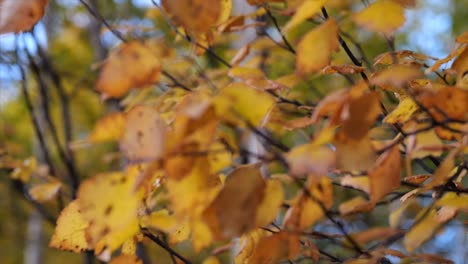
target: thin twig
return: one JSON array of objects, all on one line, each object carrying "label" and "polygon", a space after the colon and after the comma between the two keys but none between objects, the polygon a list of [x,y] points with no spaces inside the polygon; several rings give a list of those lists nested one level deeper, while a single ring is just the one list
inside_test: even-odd
[{"label": "thin twig", "polygon": [[143,235],[151,240],[165,250],[170,254],[174,256],[184,263],[186,264],[190,264],[193,263],[178,253],[173,249],[170,247],[163,241],[153,234],[147,229],[145,228],[141,228]]}]

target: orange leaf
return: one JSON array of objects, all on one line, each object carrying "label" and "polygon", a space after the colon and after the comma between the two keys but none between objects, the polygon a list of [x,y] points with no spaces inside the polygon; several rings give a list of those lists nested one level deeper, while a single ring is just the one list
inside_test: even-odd
[{"label": "orange leaf", "polygon": [[23,31],[27,31],[31,30],[36,23],[43,17],[48,0],[34,0],[30,1],[20,0],[2,0],[0,3],[0,34],[9,33],[19,33]]},{"label": "orange leaf", "polygon": [[385,196],[387,194],[392,191],[400,187],[401,163],[401,156],[398,144],[392,148],[382,155],[378,160],[374,168],[369,171],[371,201],[375,203]]},{"label": "orange leaf", "polygon": [[111,98],[119,98],[125,95],[131,87],[140,88],[146,85],[153,84],[159,80],[161,67],[159,60],[151,50],[143,43],[136,41],[131,41],[120,45],[117,49],[113,50],[104,64],[96,84],[96,89],[101,92],[104,99]]}]

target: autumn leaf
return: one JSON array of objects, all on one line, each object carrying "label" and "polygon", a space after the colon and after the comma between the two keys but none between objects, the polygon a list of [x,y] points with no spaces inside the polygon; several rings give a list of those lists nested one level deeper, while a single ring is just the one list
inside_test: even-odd
[{"label": "autumn leaf", "polygon": [[[83,217],[89,224],[86,233],[87,240],[90,244],[98,253],[105,248],[112,251],[118,248],[126,240],[136,234],[139,230],[137,218],[137,212],[141,199],[142,192],[138,191],[134,192],[135,175],[131,175],[120,172],[108,173],[100,174],[83,182],[78,191],[78,201],[81,213]],[[119,199],[115,199],[114,194],[119,194]]]},{"label": "autumn leaf", "polygon": [[[373,3],[359,12],[355,14],[354,19],[356,23],[369,29],[375,32],[382,33],[386,35],[391,35],[404,24],[405,20],[404,14],[404,10],[402,6],[395,2],[390,0],[380,0]],[[386,19],[382,19],[383,16]]]},{"label": "autumn leaf", "polygon": [[120,139],[120,147],[129,159],[134,160],[149,160],[161,158],[163,156],[165,149],[165,142],[167,127],[165,123],[160,116],[156,109],[150,106],[138,106],[133,108],[128,112],[126,114],[126,122],[123,130],[123,134]]},{"label": "autumn leaf", "polygon": [[49,243],[49,247],[57,248],[63,250],[72,251],[78,253],[91,249],[91,247],[86,238],[85,231],[88,227],[89,224],[83,216],[80,210],[79,202],[76,200],[74,200],[65,207],[60,214],[55,228],[54,233]]},{"label": "autumn leaf", "polygon": [[392,191],[396,189],[400,186],[401,164],[401,158],[399,148],[399,146],[395,146],[387,152],[380,157],[377,161],[375,167],[369,171],[370,187],[370,191],[371,201],[375,203],[385,196],[387,194]]},{"label": "autumn leaf", "polygon": [[20,0],[22,1],[14,0],[2,0],[0,3],[0,34],[9,33],[19,33],[23,31],[27,31],[31,30],[38,21],[43,17],[48,0],[40,0],[30,1]]},{"label": "autumn leaf", "polygon": [[[107,60],[105,61],[96,84],[96,89],[101,93],[104,99],[111,98],[119,98],[123,96],[132,88],[140,88],[148,85],[153,84],[159,80],[161,68],[159,60],[149,48],[143,43],[136,41],[125,43],[122,44],[111,52]],[[127,68],[127,65],[134,65],[134,67]]]},{"label": "autumn leaf", "polygon": [[280,232],[272,235],[261,238],[256,245],[255,250],[252,255],[249,259],[249,263],[271,263],[271,264],[280,262],[281,260],[290,259],[294,259],[300,252],[301,247],[299,238],[297,234],[291,234],[284,232]]},{"label": "autumn leaf", "polygon": [[307,184],[307,189],[304,190],[295,197],[290,208],[285,216],[284,224],[285,226],[294,230],[303,230],[314,224],[325,216],[323,209],[329,209],[333,204],[333,190],[331,181],[326,177],[317,178],[315,177],[310,177]]},{"label": "autumn leaf", "polygon": [[301,23],[312,17],[316,14],[320,12],[321,9],[328,0],[317,0],[319,1],[311,0],[305,0],[297,9],[295,14],[294,15],[284,27],[282,32],[286,32],[291,29],[295,27]]},{"label": "autumn leaf", "polygon": [[323,146],[319,146],[312,144],[304,144],[306,145],[299,146],[291,150],[286,157],[290,167],[290,172],[292,176],[301,177],[305,177],[310,174],[317,175],[325,175],[334,167],[336,158],[334,152],[329,147]]},{"label": "autumn leaf", "polygon": [[404,238],[403,243],[406,249],[410,252],[412,252],[422,244],[432,237],[439,228],[441,224],[437,221],[436,214],[436,210],[430,210],[425,214],[420,214],[421,219],[417,219],[418,222],[411,228]]},{"label": "autumn leaf", "polygon": [[[266,185],[262,177],[257,165],[248,165],[238,168],[228,175],[225,185],[209,207],[203,212],[203,217],[209,226],[216,239],[223,239],[235,237],[253,229],[256,224],[253,220],[256,219],[257,211],[264,197]],[[235,201],[231,197],[236,197]]]},{"label": "autumn leaf", "polygon": [[[174,22],[190,31],[201,32],[206,32],[212,27],[226,20],[229,16],[232,8],[232,4],[231,0],[211,0],[207,1],[199,0],[191,1],[193,0],[163,0],[162,5]],[[198,19],[193,19],[195,17]]]},{"label": "autumn leaf", "polygon": [[[297,50],[296,69],[299,74],[303,75],[316,72],[322,69],[330,63],[331,59],[331,54],[336,51],[338,51],[339,46],[338,37],[338,26],[335,20],[329,19],[325,23],[310,31],[303,37],[298,46]],[[307,1],[311,3],[316,1]]]},{"label": "autumn leaf", "polygon": [[95,143],[116,140],[114,141],[120,140],[124,133],[124,129],[126,122],[126,117],[124,113],[120,112],[115,112],[107,115],[97,121],[94,128],[88,136],[88,140],[93,143]]},{"label": "autumn leaf", "polygon": [[233,83],[222,89],[218,95],[214,100],[215,107],[218,114],[229,121],[236,120],[240,116],[253,125],[256,126],[260,125],[276,101],[272,96],[240,83]]}]

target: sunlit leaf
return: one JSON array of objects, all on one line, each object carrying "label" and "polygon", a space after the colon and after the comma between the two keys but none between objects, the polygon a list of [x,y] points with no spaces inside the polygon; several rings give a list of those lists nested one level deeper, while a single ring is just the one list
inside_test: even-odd
[{"label": "sunlit leaf", "polygon": [[[316,72],[322,69],[330,63],[331,59],[331,55],[333,52],[338,51],[339,46],[338,37],[338,26],[335,20],[329,19],[325,23],[315,28],[307,33],[300,42],[297,48],[296,69],[299,74],[303,75]],[[316,1],[307,1],[311,3]]]},{"label": "sunlit leaf", "polygon": [[[373,3],[367,7],[356,14],[355,13],[354,19],[358,24],[367,28],[375,32],[382,33],[388,35],[392,34],[404,24],[405,20],[404,14],[404,10],[402,6],[395,2],[390,0],[380,0]],[[386,19],[382,19],[383,16]]]},{"label": "sunlit leaf", "polygon": [[[87,239],[94,248],[99,252],[105,247],[111,251],[116,249],[123,243],[138,232],[137,210],[141,200],[142,192],[138,191],[134,192],[135,176],[119,172],[101,174],[94,177],[83,182],[78,191],[78,201],[83,218],[90,223],[86,231]],[[119,194],[119,199],[115,199],[115,194]]]},{"label": "sunlit leaf", "polygon": [[313,17],[315,14],[319,13],[321,9],[325,4],[328,0],[305,0],[297,9],[295,14],[294,15],[284,27],[282,32],[285,32],[295,27],[308,19]]},{"label": "sunlit leaf", "polygon": [[75,200],[68,204],[66,208],[63,209],[57,221],[57,225],[55,228],[55,230],[50,242],[49,241],[49,246],[55,248],[79,253],[91,248],[85,237],[85,231],[88,227],[88,223],[83,216],[80,210],[79,202]]},{"label": "sunlit leaf", "polygon": [[240,116],[255,126],[260,125],[262,121],[271,109],[275,102],[274,98],[270,95],[264,92],[252,88],[240,83],[234,83],[224,88],[223,88],[215,99],[216,112],[220,115],[229,120],[236,120]]},{"label": "sunlit leaf", "polygon": [[441,224],[437,221],[436,210],[430,210],[427,214],[421,215],[422,219],[417,219],[418,222],[413,226],[405,236],[403,242],[404,246],[409,252],[413,252],[417,248],[419,247],[425,242],[432,237],[439,228]]},{"label": "sunlit leaf", "polygon": [[323,209],[329,209],[333,204],[333,193],[332,184],[329,178],[323,177],[317,179],[312,176],[307,184],[307,191],[303,191],[296,196],[294,199],[291,206],[285,216],[284,225],[287,227],[298,230],[303,230],[314,224],[321,219],[324,215]]},{"label": "sunlit leaf", "polygon": [[119,140],[123,135],[125,130],[126,118],[125,114],[121,112],[115,112],[105,116],[99,120],[97,122],[94,128],[88,137],[89,141],[93,142],[101,142],[115,140]]}]

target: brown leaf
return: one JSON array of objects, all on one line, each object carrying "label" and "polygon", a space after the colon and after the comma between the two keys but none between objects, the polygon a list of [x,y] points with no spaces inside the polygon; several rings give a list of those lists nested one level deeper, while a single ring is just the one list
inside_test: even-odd
[{"label": "brown leaf", "polygon": [[227,179],[224,187],[211,204],[203,213],[203,219],[209,226],[216,239],[226,239],[236,237],[253,229],[256,225],[255,221],[258,208],[264,196],[265,186],[266,186],[259,170],[259,165],[246,165],[237,168],[227,176]]},{"label": "brown leaf", "polygon": [[389,150],[385,153],[380,156],[375,165],[369,172],[370,186],[370,192],[371,200],[374,204],[387,194],[392,191],[400,187],[401,163],[401,156],[399,146],[395,146]]}]

